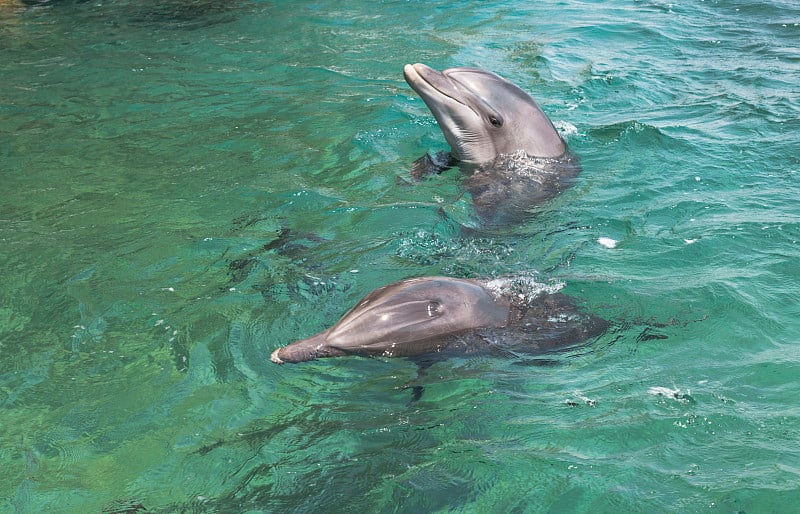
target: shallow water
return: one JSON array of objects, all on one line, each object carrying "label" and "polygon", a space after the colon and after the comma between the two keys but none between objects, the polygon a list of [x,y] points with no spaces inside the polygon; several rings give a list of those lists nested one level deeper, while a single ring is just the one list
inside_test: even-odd
[{"label": "shallow water", "polygon": [[[76,2],[66,0],[27,7],[0,2],[0,266],[0,512],[553,512],[572,511],[789,512],[800,502],[800,354],[799,219],[800,9],[795,2],[449,2],[158,2],[154,1]],[[417,367],[404,360],[350,358],[276,367],[267,360],[271,350],[329,326],[366,292],[395,279],[424,275],[492,277],[523,272],[560,283],[589,310],[614,322],[615,328],[587,347],[540,362],[493,358],[455,359],[437,364],[420,379],[425,394],[414,404],[404,386],[417,378]],[[477,228],[456,170],[413,186],[404,185],[411,162],[424,153],[448,148],[430,113],[402,79],[402,65],[411,61],[435,66],[476,65],[493,70],[531,92],[559,128],[584,167],[576,185],[543,207],[526,224],[487,234],[458,227]]]}]

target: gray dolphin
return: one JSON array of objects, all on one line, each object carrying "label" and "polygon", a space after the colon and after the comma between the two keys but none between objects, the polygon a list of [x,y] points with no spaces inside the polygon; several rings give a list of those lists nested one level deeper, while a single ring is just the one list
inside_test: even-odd
[{"label": "gray dolphin", "polygon": [[581,169],[578,162],[567,150],[567,146],[550,120],[532,97],[513,83],[491,72],[479,68],[461,67],[450,68],[440,72],[423,64],[404,65],[404,77],[411,88],[418,93],[435,117],[444,136],[451,148],[451,155],[425,156],[416,162],[412,174],[417,176],[441,171],[458,161],[467,165],[465,185],[470,192],[478,215],[485,224],[503,224],[518,221],[534,206],[555,196],[570,185]]},{"label": "gray dolphin", "polygon": [[491,162],[499,155],[509,155],[521,150],[534,157],[556,158],[562,156],[566,150],[566,145],[551,122],[533,98],[513,83],[491,72],[479,68],[463,67],[450,68],[440,72],[421,63],[404,65],[404,79],[420,96],[434,115],[455,157],[460,161],[477,164]]},{"label": "gray dolphin", "polygon": [[404,280],[384,286],[366,295],[332,327],[320,333],[276,350],[270,355],[273,363],[300,362],[320,358],[353,355],[395,357],[417,357],[432,354],[450,355],[483,353],[508,355],[544,353],[576,345],[605,331],[609,325],[606,321],[580,312],[570,298],[558,292],[556,288],[538,283],[526,277],[484,281],[441,277],[425,277]]}]

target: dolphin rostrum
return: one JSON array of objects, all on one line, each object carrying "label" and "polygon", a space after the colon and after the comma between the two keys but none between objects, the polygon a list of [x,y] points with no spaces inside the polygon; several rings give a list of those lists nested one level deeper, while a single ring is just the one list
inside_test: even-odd
[{"label": "dolphin rostrum", "polygon": [[527,277],[499,279],[486,281],[440,277],[423,277],[399,281],[377,289],[365,296],[332,327],[320,333],[276,350],[270,356],[274,363],[301,362],[318,358],[354,355],[415,358],[432,354],[457,355],[484,353],[516,356],[518,352],[529,354],[547,353],[577,345],[604,332],[609,325],[605,320],[580,312],[570,298],[558,291],[559,287],[541,284]]}]

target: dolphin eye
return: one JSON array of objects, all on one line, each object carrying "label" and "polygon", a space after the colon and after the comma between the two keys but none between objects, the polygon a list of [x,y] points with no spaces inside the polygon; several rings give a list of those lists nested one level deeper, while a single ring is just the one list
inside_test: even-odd
[{"label": "dolphin eye", "polygon": [[503,124],[503,120],[498,117],[493,115],[489,115],[488,119],[492,126],[497,127],[501,127]]},{"label": "dolphin eye", "polygon": [[434,301],[430,301],[427,306],[427,313],[429,317],[435,317],[441,314],[441,303]]}]

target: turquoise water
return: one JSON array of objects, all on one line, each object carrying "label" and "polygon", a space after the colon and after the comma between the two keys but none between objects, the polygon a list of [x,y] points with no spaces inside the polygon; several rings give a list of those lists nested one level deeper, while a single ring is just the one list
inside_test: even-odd
[{"label": "turquoise water", "polygon": [[[800,143],[800,9],[796,2],[368,2],[144,1],[64,2],[28,6],[0,2],[0,475],[0,512],[699,512],[791,512],[800,500],[800,271]],[[414,404],[404,386],[417,378],[417,368],[406,360],[348,358],[277,367],[267,359],[273,349],[326,328],[365,293],[396,279],[425,275],[488,277],[532,271],[559,283],[588,309],[616,326],[587,348],[553,357],[545,366],[499,358],[454,359],[434,365],[420,380],[426,391]],[[539,101],[583,163],[578,182],[522,225],[489,233],[459,230],[476,227],[456,170],[412,186],[404,184],[412,162],[425,152],[448,149],[432,117],[402,78],[402,65],[417,61],[437,67],[478,64],[518,83]]]}]

